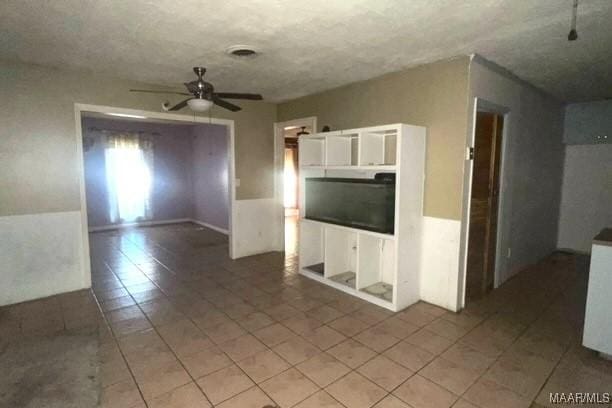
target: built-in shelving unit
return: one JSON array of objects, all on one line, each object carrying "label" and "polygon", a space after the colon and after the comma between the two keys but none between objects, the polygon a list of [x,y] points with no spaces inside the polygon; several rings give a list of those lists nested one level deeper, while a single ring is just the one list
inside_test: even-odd
[{"label": "built-in shelving unit", "polygon": [[[373,178],[377,172],[395,172],[395,203],[394,234],[387,234],[301,218],[300,223],[300,273],[323,283],[391,310],[398,311],[419,300],[419,279],[422,211],[424,180],[426,131],[424,127],[401,124],[388,125],[315,134],[300,138],[300,177],[301,191],[305,191],[305,179],[311,177]],[[306,201],[303,193],[300,208],[306,209]]]}]

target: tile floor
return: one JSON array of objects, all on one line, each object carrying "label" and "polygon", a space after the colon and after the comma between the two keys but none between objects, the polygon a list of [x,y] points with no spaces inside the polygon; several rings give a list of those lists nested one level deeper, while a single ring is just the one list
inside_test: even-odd
[{"label": "tile floor", "polygon": [[[93,291],[100,307],[101,407],[123,408],[150,407],[185,407],[260,408],[266,405],[301,408],[332,407],[362,408],[509,407],[549,406],[548,392],[612,392],[612,363],[598,359],[594,353],[580,346],[587,269],[584,259],[559,253],[524,271],[485,298],[456,315],[423,302],[394,314],[297,275],[297,257],[272,253],[234,261],[227,258],[227,239],[218,233],[188,224],[91,234]],[[59,309],[64,324],[85,324],[77,303],[74,307]],[[58,316],[38,325],[60,325]]]}]

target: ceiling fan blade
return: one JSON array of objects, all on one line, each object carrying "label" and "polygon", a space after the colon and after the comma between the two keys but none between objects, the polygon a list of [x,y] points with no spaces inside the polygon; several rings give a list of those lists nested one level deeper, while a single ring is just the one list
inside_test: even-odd
[{"label": "ceiling fan blade", "polygon": [[219,98],[215,95],[213,98],[213,102],[217,105],[224,108],[234,112],[239,111],[242,109],[238,106],[223,100]]},{"label": "ceiling fan blade", "polygon": [[258,94],[244,93],[219,92],[218,92],[216,92],[215,95],[221,98],[234,99],[256,100],[261,100],[263,99],[262,95]]},{"label": "ceiling fan blade", "polygon": [[156,90],[131,89],[128,91],[133,92],[149,93],[164,94],[168,94],[187,95],[191,95],[188,93],[174,91]]},{"label": "ceiling fan blade", "polygon": [[170,108],[166,109],[169,111],[177,111],[187,106],[187,102],[191,99],[194,99],[190,97],[180,102],[174,106]]}]

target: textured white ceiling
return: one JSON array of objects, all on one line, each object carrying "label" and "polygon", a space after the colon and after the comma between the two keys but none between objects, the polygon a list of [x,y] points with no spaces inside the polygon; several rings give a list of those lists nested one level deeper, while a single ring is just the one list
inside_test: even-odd
[{"label": "textured white ceiling", "polygon": [[[0,5],[0,58],[86,71],[175,87],[194,78],[190,67],[200,64],[208,68],[207,78],[221,91],[260,92],[269,101],[286,100],[423,63],[463,54],[478,53],[508,69],[520,77],[564,100],[573,101],[612,97],[612,0],[581,0],[579,8],[578,25],[579,41],[567,42],[572,0],[221,0],[1,0]],[[240,60],[225,54],[224,50],[232,44],[251,44],[262,53],[255,59]]]}]

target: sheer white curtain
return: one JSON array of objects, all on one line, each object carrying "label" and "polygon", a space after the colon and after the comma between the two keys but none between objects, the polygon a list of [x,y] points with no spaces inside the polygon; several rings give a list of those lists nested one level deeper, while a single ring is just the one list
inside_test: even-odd
[{"label": "sheer white curtain", "polygon": [[106,136],[105,163],[109,206],[109,216],[111,223],[130,222],[148,219],[152,218],[151,195],[153,180],[153,148],[151,140],[138,133],[129,133],[125,132],[117,133],[108,132]]}]

